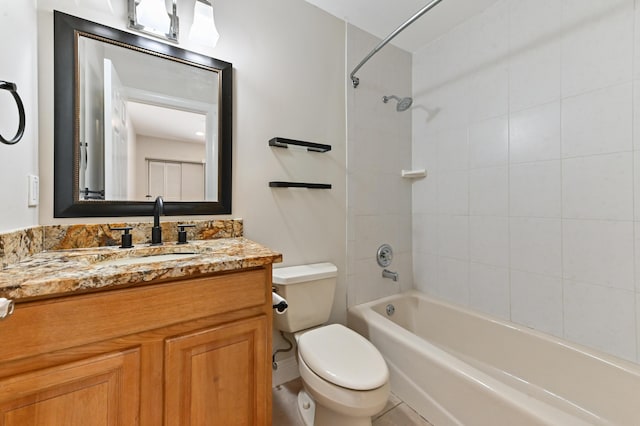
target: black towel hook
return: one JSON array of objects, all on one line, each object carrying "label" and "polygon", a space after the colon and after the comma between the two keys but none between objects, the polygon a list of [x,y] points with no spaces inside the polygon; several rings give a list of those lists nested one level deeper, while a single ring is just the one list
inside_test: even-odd
[{"label": "black towel hook", "polygon": [[22,139],[24,133],[25,127],[25,113],[23,104],[21,99],[17,91],[17,84],[5,81],[0,81],[0,89],[10,91],[14,98],[16,102],[18,108],[19,114],[19,126],[16,135],[10,140],[5,139],[0,133],[0,142],[5,144],[12,145],[18,142]]}]

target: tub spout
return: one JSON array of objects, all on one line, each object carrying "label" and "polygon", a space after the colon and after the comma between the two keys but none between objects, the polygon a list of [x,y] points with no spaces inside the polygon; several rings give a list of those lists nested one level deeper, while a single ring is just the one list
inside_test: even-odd
[{"label": "tub spout", "polygon": [[394,281],[398,281],[398,273],[396,272],[392,272],[386,269],[385,268],[382,272],[382,276],[385,278],[389,278],[393,280]]}]

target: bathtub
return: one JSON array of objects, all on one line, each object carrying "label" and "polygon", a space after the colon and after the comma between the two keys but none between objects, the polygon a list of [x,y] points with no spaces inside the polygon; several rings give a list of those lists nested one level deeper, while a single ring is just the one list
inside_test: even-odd
[{"label": "bathtub", "polygon": [[[539,332],[431,298],[419,292],[413,291],[349,308],[348,325],[370,340],[382,352],[390,371],[391,389],[400,398],[434,425],[640,425],[640,366]],[[387,305],[393,305],[394,313],[387,316]]]}]

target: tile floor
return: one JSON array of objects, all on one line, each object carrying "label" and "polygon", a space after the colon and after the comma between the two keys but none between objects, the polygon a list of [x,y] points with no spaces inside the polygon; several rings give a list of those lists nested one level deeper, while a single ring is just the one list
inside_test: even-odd
[{"label": "tile floor", "polygon": [[[300,378],[294,380],[273,388],[273,426],[304,426],[297,411],[297,393],[303,387]],[[433,426],[394,395],[392,393],[386,407],[377,415],[373,418],[373,426]]]}]

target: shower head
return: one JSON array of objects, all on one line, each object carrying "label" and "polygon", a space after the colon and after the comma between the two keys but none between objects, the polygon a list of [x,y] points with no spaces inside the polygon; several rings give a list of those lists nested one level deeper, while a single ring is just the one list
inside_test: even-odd
[{"label": "shower head", "polygon": [[400,112],[406,111],[412,104],[413,100],[411,97],[400,98],[394,95],[389,95],[391,96],[383,96],[382,100],[386,104],[390,99],[394,99],[398,101],[396,108],[397,111]]}]

